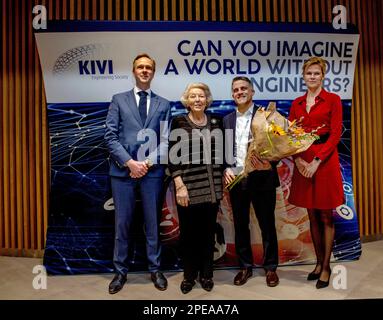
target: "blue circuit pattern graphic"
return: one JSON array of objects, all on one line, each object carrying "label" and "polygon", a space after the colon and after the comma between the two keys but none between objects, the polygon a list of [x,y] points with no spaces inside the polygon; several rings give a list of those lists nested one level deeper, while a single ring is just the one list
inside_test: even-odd
[{"label": "blue circuit pattern graphic", "polygon": [[[113,206],[110,205],[111,193],[108,172],[110,158],[103,139],[108,103],[84,103],[80,104],[48,104],[48,116],[50,132],[51,158],[51,188],[48,231],[44,259],[44,264],[49,274],[72,274],[113,272],[114,219]],[[345,100],[343,104],[344,115],[342,140],[338,147],[342,170],[346,203],[334,213],[336,226],[336,235],[334,245],[334,257],[338,260],[355,260],[362,254],[357,219],[354,205],[351,164],[351,101]],[[137,213],[132,235],[131,259],[132,271],[146,271],[145,245],[142,227],[141,215]],[[164,245],[162,262],[165,270],[179,270],[183,267],[179,257],[178,242]],[[232,101],[215,101],[207,112],[223,116],[235,109]],[[291,101],[277,101],[278,111],[287,116]],[[183,113],[186,109],[178,102],[173,102],[172,107],[172,116]],[[255,101],[256,104],[267,106],[268,101]],[[166,179],[165,184],[170,183]]]}]

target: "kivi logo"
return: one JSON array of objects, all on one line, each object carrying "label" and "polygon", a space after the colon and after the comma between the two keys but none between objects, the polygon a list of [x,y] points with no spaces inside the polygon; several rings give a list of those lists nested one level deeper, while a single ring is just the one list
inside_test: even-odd
[{"label": "kivi logo", "polygon": [[78,62],[79,68],[79,72],[82,76],[83,74],[87,75],[91,75],[102,74],[100,75],[109,74],[113,74],[113,65],[112,60],[79,60]]},{"label": "kivi logo", "polygon": [[59,56],[55,62],[53,70],[53,75],[63,75],[66,73],[75,73],[79,75],[113,75],[113,61],[110,59],[102,59],[105,57],[102,53],[103,46],[99,44],[88,44],[82,46],[76,47],[68,50]]}]

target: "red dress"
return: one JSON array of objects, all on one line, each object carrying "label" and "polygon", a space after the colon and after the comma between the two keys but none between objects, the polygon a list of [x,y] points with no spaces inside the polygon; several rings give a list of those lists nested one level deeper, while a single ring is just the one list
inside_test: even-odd
[{"label": "red dress", "polygon": [[306,132],[311,132],[324,124],[325,126],[316,133],[321,136],[328,135],[327,141],[319,144],[314,144],[306,151],[295,156],[300,157],[310,164],[315,156],[322,160],[316,172],[312,178],[305,178],[298,170],[295,166],[294,169],[288,202],[299,207],[321,209],[332,209],[344,203],[344,197],[343,186],[338,153],[337,148],[342,132],[342,104],[339,96],[322,89],[320,93],[316,98],[315,103],[311,108],[308,114],[306,110],[306,94],[294,100],[290,109],[289,120],[299,119],[303,117],[301,125]]}]

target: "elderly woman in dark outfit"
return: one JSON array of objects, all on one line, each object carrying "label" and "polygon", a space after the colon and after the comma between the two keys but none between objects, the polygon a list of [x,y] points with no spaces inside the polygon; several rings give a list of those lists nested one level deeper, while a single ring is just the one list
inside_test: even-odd
[{"label": "elderly woman in dark outfit", "polygon": [[206,114],[206,110],[212,102],[212,97],[208,85],[201,83],[191,83],[186,89],[181,99],[182,104],[189,110],[188,114],[179,116],[172,120],[169,142],[169,169],[175,184],[177,207],[180,225],[180,233],[184,267],[184,278],[180,287],[181,291],[185,294],[192,290],[198,275],[201,286],[207,291],[211,291],[214,285],[213,278],[213,263],[215,239],[215,230],[218,207],[222,194],[223,135],[221,119],[211,115]]}]

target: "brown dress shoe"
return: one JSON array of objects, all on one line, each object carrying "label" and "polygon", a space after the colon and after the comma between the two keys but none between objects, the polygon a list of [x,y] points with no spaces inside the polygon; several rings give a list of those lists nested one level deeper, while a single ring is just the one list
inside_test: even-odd
[{"label": "brown dress shoe", "polygon": [[266,274],[266,282],[269,287],[274,287],[278,285],[279,283],[279,278],[276,272],[274,271],[269,270]]},{"label": "brown dress shoe", "polygon": [[252,275],[252,268],[247,268],[245,269],[241,269],[237,275],[235,276],[234,281],[234,285],[240,286],[245,284],[247,281]]},{"label": "brown dress shoe", "polygon": [[212,291],[212,290],[214,286],[214,282],[212,278],[200,278],[200,282],[203,289],[209,292]]}]

